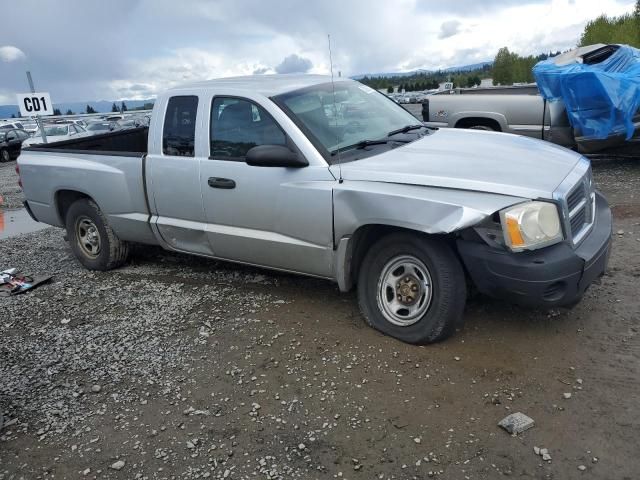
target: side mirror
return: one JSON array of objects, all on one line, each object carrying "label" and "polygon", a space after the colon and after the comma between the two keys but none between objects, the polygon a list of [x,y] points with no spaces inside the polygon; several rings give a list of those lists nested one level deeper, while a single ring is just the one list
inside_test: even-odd
[{"label": "side mirror", "polygon": [[285,146],[277,145],[261,145],[251,148],[246,155],[246,162],[248,165],[262,167],[285,167],[298,168],[308,166],[308,161],[298,154],[292,151]]}]

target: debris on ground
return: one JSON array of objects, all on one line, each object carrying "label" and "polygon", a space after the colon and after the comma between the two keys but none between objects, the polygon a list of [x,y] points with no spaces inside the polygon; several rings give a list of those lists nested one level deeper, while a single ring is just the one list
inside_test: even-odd
[{"label": "debris on ground", "polygon": [[523,432],[533,427],[535,424],[534,420],[526,415],[520,412],[516,412],[507,416],[497,424],[504,429],[509,433],[515,435]]},{"label": "debris on ground", "polygon": [[42,275],[34,277],[22,274],[15,268],[11,268],[1,271],[0,272],[0,296],[10,296],[22,293],[50,280],[53,276]]}]

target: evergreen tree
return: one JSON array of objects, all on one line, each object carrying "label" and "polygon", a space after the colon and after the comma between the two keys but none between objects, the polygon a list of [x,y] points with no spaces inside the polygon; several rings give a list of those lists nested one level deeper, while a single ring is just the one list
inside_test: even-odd
[{"label": "evergreen tree", "polygon": [[627,44],[640,49],[640,1],[637,1],[633,13],[628,14],[617,17],[609,17],[603,15],[587,23],[581,36],[579,45],[584,46],[599,43],[612,43]]},{"label": "evergreen tree", "polygon": [[514,56],[509,51],[507,47],[503,47],[498,52],[494,60],[493,71],[493,81],[494,85],[511,85],[513,82]]},{"label": "evergreen tree", "polygon": [[127,111],[127,107],[124,101],[122,101],[121,106],[121,110],[122,112],[126,112]]},{"label": "evergreen tree", "polygon": [[95,109],[89,105],[87,105],[86,108],[86,113],[89,114],[93,114],[97,113]]},{"label": "evergreen tree", "polygon": [[111,112],[119,112],[119,110],[115,102],[112,105]]},{"label": "evergreen tree", "polygon": [[69,108],[65,114],[66,115],[74,115],[74,112],[70,109]]},{"label": "evergreen tree", "polygon": [[394,93],[394,89],[392,85],[389,85],[387,88],[387,93]]}]

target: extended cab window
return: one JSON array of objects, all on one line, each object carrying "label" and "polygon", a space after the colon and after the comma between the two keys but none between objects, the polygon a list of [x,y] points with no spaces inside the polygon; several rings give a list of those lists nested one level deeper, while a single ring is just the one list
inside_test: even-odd
[{"label": "extended cab window", "polygon": [[170,98],[167,107],[163,131],[163,152],[166,155],[194,157],[196,116],[198,103],[198,96],[175,96]]},{"label": "extended cab window", "polygon": [[243,159],[251,148],[260,145],[286,145],[286,138],[284,133],[271,116],[261,107],[247,100],[232,98],[216,97],[212,104],[210,128],[210,156],[216,158]]}]

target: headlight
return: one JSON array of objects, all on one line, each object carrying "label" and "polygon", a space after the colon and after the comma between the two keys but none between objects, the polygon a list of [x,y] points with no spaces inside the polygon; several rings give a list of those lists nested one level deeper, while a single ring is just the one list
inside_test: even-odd
[{"label": "headlight", "polygon": [[553,244],[563,240],[563,235],[558,210],[555,204],[548,202],[532,201],[504,209],[500,213],[501,222],[506,245],[513,251],[532,250]]}]

